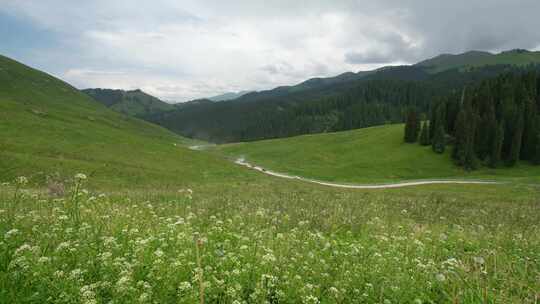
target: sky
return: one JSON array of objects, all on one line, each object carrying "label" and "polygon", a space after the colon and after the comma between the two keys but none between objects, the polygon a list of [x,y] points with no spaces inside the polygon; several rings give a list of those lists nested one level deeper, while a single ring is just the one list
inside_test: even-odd
[{"label": "sky", "polygon": [[497,52],[517,48],[540,50],[540,0],[313,0],[227,0],[155,0],[151,1],[105,0],[74,1],[70,0],[0,0],[0,53],[58,77],[81,89],[92,87],[127,89],[139,88],[166,101],[180,102],[243,90],[263,90],[278,86],[295,84],[312,77],[327,77],[350,71],[369,70],[387,65],[411,64],[443,53],[459,53],[472,50]]}]

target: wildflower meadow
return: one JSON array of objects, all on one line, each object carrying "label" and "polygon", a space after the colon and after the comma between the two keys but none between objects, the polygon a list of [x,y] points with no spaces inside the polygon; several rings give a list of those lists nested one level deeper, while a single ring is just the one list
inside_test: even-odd
[{"label": "wildflower meadow", "polygon": [[108,194],[86,190],[87,175],[77,174],[62,196],[30,189],[24,176],[3,185],[0,200],[0,303],[7,303],[372,303],[538,303],[540,287],[540,206],[537,201],[515,203],[462,201],[433,197],[418,199],[399,198],[380,194],[365,195],[354,192],[328,195],[314,195],[307,191],[292,191],[273,194],[245,196],[239,194],[208,196],[191,189],[184,189],[158,196]]}]

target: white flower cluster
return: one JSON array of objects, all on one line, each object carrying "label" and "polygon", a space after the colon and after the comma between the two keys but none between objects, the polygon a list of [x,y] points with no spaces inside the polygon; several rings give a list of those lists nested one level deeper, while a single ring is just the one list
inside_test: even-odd
[{"label": "white flower cluster", "polygon": [[86,180],[87,178],[88,177],[84,174],[82,173],[78,173],[73,177],[77,180]]}]

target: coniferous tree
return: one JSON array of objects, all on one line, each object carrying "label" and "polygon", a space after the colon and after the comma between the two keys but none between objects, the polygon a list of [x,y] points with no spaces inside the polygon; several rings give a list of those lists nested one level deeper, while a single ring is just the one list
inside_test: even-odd
[{"label": "coniferous tree", "polygon": [[525,107],[524,120],[524,127],[522,141],[522,148],[520,154],[520,159],[526,160],[530,160],[534,157],[535,153],[536,142],[537,130],[540,126],[538,126],[540,119],[536,114],[536,107],[535,103],[533,99],[529,98]]},{"label": "coniferous tree", "polygon": [[[464,166],[467,170],[471,170],[477,168],[477,159],[475,151],[476,116],[472,109],[471,99],[465,100],[456,120],[455,144],[452,156],[456,161],[458,165]],[[462,99],[464,99],[463,95]]]},{"label": "coniferous tree", "polygon": [[415,126],[413,135],[416,141],[417,140],[418,140],[420,134],[421,128],[422,120],[419,114],[416,109],[414,110],[415,116]]},{"label": "coniferous tree", "polygon": [[433,106],[430,108],[429,117],[429,129],[430,141],[432,140],[434,136],[436,131],[437,121],[438,106]]},{"label": "coniferous tree", "polygon": [[524,122],[523,113],[519,110],[517,114],[518,115],[515,126],[511,141],[509,155],[507,164],[510,166],[514,166],[518,162],[520,154],[523,134]]},{"label": "coniferous tree", "polygon": [[491,142],[491,151],[489,159],[489,163],[488,163],[490,167],[495,168],[497,167],[501,160],[502,147],[504,138],[504,130],[503,123],[501,123],[495,127],[494,135]]},{"label": "coniferous tree", "polygon": [[486,113],[480,118],[477,126],[476,143],[476,152],[479,159],[484,160],[490,157],[492,148],[492,143],[494,139],[497,126],[497,122],[494,107],[491,103]]},{"label": "coniferous tree", "polygon": [[533,158],[533,163],[537,165],[540,165],[540,132],[538,132],[536,141],[536,145],[535,154]]},{"label": "coniferous tree", "polygon": [[405,127],[405,134],[404,138],[405,142],[409,143],[413,143],[417,141],[419,129],[418,124],[418,119],[417,114],[415,110],[411,110],[408,114]]},{"label": "coniferous tree", "polygon": [[470,104],[466,108],[466,120],[467,124],[466,131],[465,154],[464,152],[463,166],[468,170],[475,170],[478,166],[478,162],[476,153],[475,149],[476,135],[477,130],[476,125],[476,121],[477,119],[474,113]]},{"label": "coniferous tree", "polygon": [[429,132],[430,128],[429,124],[426,120],[422,125],[420,136],[420,144],[424,146],[426,146],[430,145],[430,136]]},{"label": "coniferous tree", "polygon": [[455,138],[454,146],[452,152],[452,158],[454,159],[461,165],[463,161],[466,147],[466,138],[467,126],[466,115],[464,109],[462,109],[457,116],[455,124],[455,130],[454,134]]},{"label": "coniferous tree", "polygon": [[467,170],[475,170],[478,166],[478,161],[474,150],[474,146],[472,143],[468,143],[470,144],[467,144],[463,161],[463,167]]},{"label": "coniferous tree", "polygon": [[439,154],[444,153],[446,146],[445,132],[442,124],[439,124],[436,131],[432,141],[432,148],[434,152],[439,153]]}]

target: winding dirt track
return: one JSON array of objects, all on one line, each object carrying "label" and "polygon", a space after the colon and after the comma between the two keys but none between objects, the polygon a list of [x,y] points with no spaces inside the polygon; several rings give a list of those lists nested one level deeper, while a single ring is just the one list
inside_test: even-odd
[{"label": "winding dirt track", "polygon": [[[295,180],[337,188],[358,189],[383,189],[396,188],[434,184],[487,184],[485,185],[494,184],[500,184],[500,182],[488,181],[460,180],[428,180],[403,182],[384,184],[370,184],[366,185],[333,183],[310,179],[298,176],[293,176],[268,170],[256,165],[252,165],[243,158],[238,158],[234,163],[238,165],[246,167],[250,169],[255,170],[268,175],[281,178]],[[204,150],[212,145],[195,145],[188,148],[198,151]]]},{"label": "winding dirt track", "polygon": [[419,181],[403,182],[387,184],[364,185],[346,184],[318,181],[297,176],[293,176],[268,170],[258,166],[253,165],[247,162],[241,157],[234,162],[237,164],[263,173],[272,176],[289,179],[300,180],[306,182],[327,186],[339,188],[358,189],[382,189],[406,187],[413,186],[435,184],[499,184],[499,182],[488,181],[456,180],[429,180]]}]

